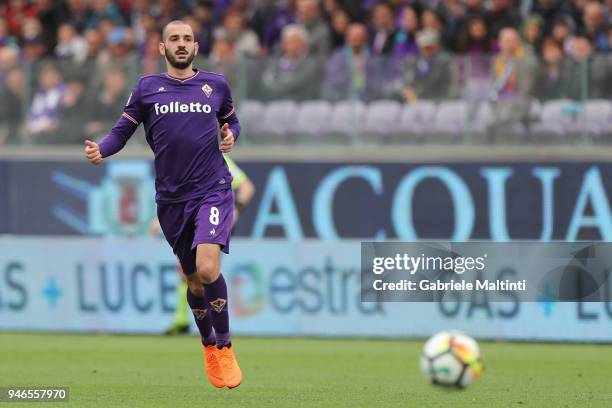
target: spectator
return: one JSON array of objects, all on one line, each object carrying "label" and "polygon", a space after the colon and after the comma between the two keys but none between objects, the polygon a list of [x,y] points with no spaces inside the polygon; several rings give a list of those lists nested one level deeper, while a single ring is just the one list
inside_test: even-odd
[{"label": "spectator", "polygon": [[327,63],[324,85],[322,89],[323,97],[328,100],[332,101],[347,100],[363,100],[367,98],[367,81],[373,81],[371,74],[372,59],[368,44],[368,38],[367,29],[362,23],[352,23],[347,30],[345,45],[343,48],[336,50]]},{"label": "spectator", "polygon": [[214,41],[211,52],[207,61],[207,67],[210,71],[220,73],[224,75],[231,86],[235,87],[238,81],[238,65],[236,61],[237,52],[235,44],[230,38],[223,28],[215,30],[215,41]]},{"label": "spectator", "polygon": [[213,9],[212,3],[207,1],[200,1],[192,8],[190,16],[193,20],[193,26],[194,30],[198,30],[198,34],[195,36],[199,44],[199,54],[206,56],[210,53],[213,42]]},{"label": "spectator", "polygon": [[16,46],[17,42],[16,38],[12,35],[11,35],[9,31],[9,27],[7,22],[5,18],[0,17],[0,47],[11,46]]},{"label": "spectator", "polygon": [[97,28],[100,32],[105,43],[105,45],[108,45],[107,41],[108,41],[111,32],[120,27],[115,24],[110,18],[105,18],[101,20],[97,26]]},{"label": "spectator", "polygon": [[461,28],[463,24],[465,13],[465,8],[462,0],[444,0],[442,3],[443,18],[446,23],[445,32],[445,36],[449,39],[453,39],[457,34]]},{"label": "spectator", "polygon": [[130,25],[134,32],[136,44],[140,49],[145,46],[147,37],[149,32],[159,30],[155,16],[151,12],[152,5],[150,0],[137,0],[131,2],[131,7],[128,14],[127,14]]},{"label": "spectator", "polygon": [[455,47],[460,54],[467,54],[471,56],[483,57],[493,53],[494,48],[486,21],[484,17],[476,15],[469,18],[464,24],[458,36],[456,45]]},{"label": "spectator", "polygon": [[552,31],[551,35],[553,40],[558,43],[566,54],[568,50],[568,40],[574,35],[575,31],[575,23],[573,19],[568,15],[558,15],[555,19],[552,26]]},{"label": "spectator", "polygon": [[133,32],[129,29],[121,27],[113,29],[107,36],[106,39],[107,48],[104,61],[105,64],[121,66],[126,67],[129,62],[134,38],[133,37]]},{"label": "spectator", "polygon": [[533,74],[530,70],[532,66],[528,65],[533,62],[533,56],[523,46],[516,30],[511,27],[506,27],[500,32],[499,36],[500,54],[495,58],[493,68],[494,90],[494,99],[511,99],[517,96],[528,94],[532,84]]},{"label": "spectator", "polygon": [[92,0],[92,12],[86,23],[86,28],[97,28],[102,21],[106,19],[110,20],[115,26],[125,26],[125,21],[118,6],[112,0]]},{"label": "spectator", "polygon": [[386,56],[392,54],[394,47],[394,41],[397,30],[396,28],[394,12],[392,6],[388,3],[385,2],[376,4],[372,12],[373,33],[372,37],[371,48],[372,54],[376,56]]},{"label": "spectator", "polygon": [[68,18],[68,10],[64,1],[44,0],[36,0],[37,17],[41,24],[42,28],[42,34],[44,43],[47,50],[53,50],[57,43],[58,27],[59,29],[60,24]]},{"label": "spectator", "polygon": [[19,53],[17,48],[13,47],[0,47],[0,84],[8,72],[8,71],[17,66],[19,59]]},{"label": "spectator", "polygon": [[563,2],[560,0],[536,0],[532,2],[532,8],[531,10],[532,14],[537,15],[541,18],[542,24],[542,34],[546,36],[550,35],[552,32],[555,17],[563,12]]},{"label": "spectator", "polygon": [[364,12],[362,2],[350,0],[323,0],[323,9],[327,19],[332,20],[335,13],[339,11],[343,11],[347,14],[349,21],[362,21],[364,17]]},{"label": "spectator", "polygon": [[[141,54],[143,53],[149,38],[153,33],[162,31],[157,24],[157,22],[151,13],[143,13],[139,14],[136,22],[131,26],[134,33],[135,45],[138,50]],[[185,21],[193,27],[195,39],[199,42],[199,38],[196,32],[199,28],[199,24],[194,24],[195,19],[191,16],[186,16]]]},{"label": "spectator", "polygon": [[45,45],[42,33],[42,27],[39,20],[34,17],[28,17],[23,20],[21,36],[23,40],[22,47],[25,59],[28,62],[33,62],[43,57],[48,51]]},{"label": "spectator", "polygon": [[24,87],[25,83],[23,71],[19,68],[12,68],[6,74],[6,78],[4,82],[4,86],[0,89],[0,97],[2,101],[0,105],[0,145],[5,144],[14,144],[18,142],[19,131],[22,123],[23,115],[22,111],[24,100]]},{"label": "spectator", "polygon": [[127,79],[123,71],[116,69],[110,69],[104,72],[103,77],[102,88],[97,92],[89,94],[89,98],[86,102],[86,110],[89,115],[90,120],[84,125],[84,134],[86,138],[96,138],[103,135],[116,122],[122,111],[128,97]]},{"label": "spectator", "polygon": [[22,26],[26,18],[36,17],[36,9],[35,5],[28,1],[24,0],[11,0],[3,3],[0,14],[6,21],[9,28],[9,33],[15,36],[20,36],[22,33]]},{"label": "spectator", "polygon": [[519,15],[513,7],[512,0],[491,0],[491,9],[486,14],[486,19],[489,24],[491,34],[494,38],[498,38],[501,30],[507,27],[520,27],[521,23],[521,20]]},{"label": "spectator", "polygon": [[87,44],[84,38],[78,35],[74,26],[64,23],[59,27],[58,34],[58,43],[55,49],[55,54],[58,58],[65,59],[69,59],[76,63],[82,63],[87,57]]},{"label": "spectator", "polygon": [[407,60],[402,71],[402,81],[401,98],[407,102],[413,102],[419,99],[437,100],[451,97],[451,87],[453,83],[453,74],[451,70],[449,57],[441,50],[440,34],[436,31],[431,29],[425,29],[418,32],[416,38],[419,49],[419,54],[417,58]]},{"label": "spectator", "polygon": [[444,49],[451,48],[448,46],[452,43],[453,35],[447,32],[444,19],[440,13],[433,9],[425,9],[421,15],[421,25],[423,30],[431,30],[435,31],[439,34],[440,42],[440,47]]},{"label": "spectator", "polygon": [[350,17],[346,11],[342,9],[336,9],[331,16],[331,42],[332,50],[336,50],[339,48],[343,47],[345,43],[345,39],[348,28],[351,23]]},{"label": "spectator", "polygon": [[57,128],[60,122],[61,106],[65,91],[65,86],[62,81],[60,74],[54,65],[47,63],[42,67],[39,77],[39,87],[34,96],[27,116],[25,132],[29,139],[39,141],[52,138],[54,132]]},{"label": "spectator", "polygon": [[484,0],[465,0],[465,10],[464,14],[466,19],[476,16],[480,16],[485,15],[486,10],[483,4]]},{"label": "spectator", "polygon": [[104,46],[104,40],[100,31],[96,29],[90,29],[85,32],[84,37],[86,44],[86,51],[87,49],[86,58],[86,62],[94,62],[98,61],[101,52]]},{"label": "spectator", "polygon": [[564,98],[567,94],[565,89],[571,80],[567,75],[567,70],[563,50],[561,46],[552,38],[548,38],[543,41],[542,50],[542,60],[537,73],[535,83],[534,95],[541,101]]},{"label": "spectator", "polygon": [[419,19],[415,9],[409,6],[407,6],[402,9],[400,17],[400,26],[398,31],[396,32],[394,40],[394,48],[393,52],[395,59],[402,60],[407,57],[411,57],[418,54],[418,47],[416,43],[416,34],[419,29]]},{"label": "spectator", "polygon": [[223,26],[217,29],[225,29],[225,34],[234,45],[235,50],[238,55],[258,56],[260,52],[260,47],[259,40],[255,32],[246,27],[246,23],[244,15],[240,10],[230,10],[225,16],[223,20]]},{"label": "spectator", "polygon": [[155,74],[159,72],[161,59],[159,52],[159,43],[162,42],[161,33],[160,31],[155,31],[150,33],[147,37],[147,41],[142,51],[142,72],[146,75]]},{"label": "spectator", "polygon": [[318,58],[308,57],[308,47],[309,41],[308,34],[303,27],[296,25],[287,25],[282,32],[282,52],[280,56],[275,58],[270,58],[261,79],[262,93],[266,99],[280,99],[305,100],[317,98],[319,86],[315,85],[319,82],[320,71]]},{"label": "spectator", "polygon": [[297,0],[296,22],[304,28],[308,35],[308,51],[311,55],[321,57],[329,54],[331,48],[330,31],[325,21],[322,17],[319,8],[318,0]]},{"label": "spectator", "polygon": [[260,12],[256,14],[257,20],[261,21],[259,31],[262,39],[263,53],[265,54],[269,54],[273,52],[278,42],[284,27],[295,22],[295,0],[294,1],[280,2],[275,2],[268,7],[262,8]]},{"label": "spectator", "polygon": [[55,137],[46,139],[45,144],[75,144],[82,143],[84,139],[83,135],[83,131],[87,118],[92,112],[97,113],[102,106],[98,104],[93,110],[87,107],[84,81],[75,75],[69,75],[67,80],[64,94],[62,99],[61,118]]},{"label": "spectator", "polygon": [[[159,0],[156,9],[158,12],[156,16],[160,26],[162,27],[171,21],[178,19],[187,14],[187,10],[184,8],[182,3],[178,0]],[[218,1],[214,3],[219,3]]]},{"label": "spectator", "polygon": [[87,23],[92,16],[92,11],[88,4],[88,0],[68,0],[68,16],[66,22],[74,27],[78,33],[83,33],[86,29]]},{"label": "spectator", "polygon": [[582,19],[584,27],[582,31],[582,35],[587,36],[593,44],[595,50],[604,52],[608,51],[610,45],[608,41],[608,27],[602,5],[596,1],[590,1],[584,8]]},{"label": "spectator", "polygon": [[491,54],[493,54],[494,48],[493,43],[488,31],[488,27],[483,16],[474,15],[465,22],[459,33],[456,45],[457,51],[465,57],[459,66],[461,83],[464,83],[463,90],[463,99],[477,103],[488,98],[490,83],[490,70]]},{"label": "spectator", "polygon": [[540,54],[541,44],[543,32],[543,21],[541,17],[537,15],[532,15],[527,18],[523,23],[522,32],[524,43],[525,48],[529,50],[527,51],[534,54]]},{"label": "spectator", "polygon": [[[601,54],[598,55],[594,53],[594,46],[588,37],[582,36],[578,36],[573,39],[570,46],[571,54],[571,59],[569,63],[569,72],[568,76],[572,80],[568,82],[569,88],[569,97],[578,100],[582,100],[590,98],[597,99],[603,98],[608,99],[612,93],[612,78],[610,75],[609,63],[606,56]],[[587,88],[583,85],[587,83]]]},{"label": "spectator", "polygon": [[531,97],[535,72],[533,67],[534,59],[532,55],[527,52],[521,43],[520,37],[516,29],[511,27],[506,27],[499,32],[499,42],[500,52],[493,62],[492,71],[493,86],[490,94],[493,114],[487,126],[487,135],[492,139],[496,137],[497,131],[509,125],[520,123],[523,127],[523,133],[528,137],[530,128],[529,123],[529,116]]},{"label": "spectator", "polygon": [[584,9],[589,0],[568,0],[566,3],[566,11],[576,23],[581,23],[583,14],[584,14]]}]

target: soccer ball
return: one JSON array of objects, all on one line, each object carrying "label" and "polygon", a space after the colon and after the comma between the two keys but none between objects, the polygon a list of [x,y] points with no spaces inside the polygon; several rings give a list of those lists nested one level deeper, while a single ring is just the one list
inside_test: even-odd
[{"label": "soccer ball", "polygon": [[478,345],[474,339],[459,331],[444,331],[433,336],[424,344],[420,362],[422,372],[433,384],[463,388],[471,384],[480,377],[484,369],[483,358]]}]

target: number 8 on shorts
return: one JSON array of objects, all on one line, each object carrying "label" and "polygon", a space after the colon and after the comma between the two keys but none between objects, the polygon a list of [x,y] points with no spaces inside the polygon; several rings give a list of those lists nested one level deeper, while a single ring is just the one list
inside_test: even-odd
[{"label": "number 8 on shorts", "polygon": [[210,208],[210,213],[209,220],[211,224],[216,226],[217,225],[219,224],[219,211],[217,207],[214,206]]}]

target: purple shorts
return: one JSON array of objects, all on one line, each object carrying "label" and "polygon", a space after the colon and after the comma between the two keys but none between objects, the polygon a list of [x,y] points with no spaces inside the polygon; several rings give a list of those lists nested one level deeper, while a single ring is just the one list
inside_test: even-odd
[{"label": "purple shorts", "polygon": [[230,234],[233,222],[234,196],[232,189],[224,189],[207,193],[204,197],[180,203],[157,204],[157,212],[161,228],[174,253],[178,258],[185,274],[189,275],[196,271],[196,249],[199,244],[208,243],[219,244],[223,252],[229,253]]}]

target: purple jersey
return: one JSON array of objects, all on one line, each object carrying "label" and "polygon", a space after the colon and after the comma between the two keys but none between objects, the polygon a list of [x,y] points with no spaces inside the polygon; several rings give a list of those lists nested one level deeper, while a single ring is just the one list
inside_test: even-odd
[{"label": "purple jersey", "polygon": [[240,132],[240,125],[234,110],[230,89],[224,77],[219,74],[194,69],[194,75],[185,79],[179,79],[166,74],[144,76],[137,83],[132,92],[122,115],[111,131],[99,144],[101,155],[107,157],[118,152],[132,135],[139,124],[143,123],[147,141],[155,156],[156,190],[156,202],[161,203],[171,203],[182,202],[201,197],[212,191],[230,188],[232,177],[224,160],[218,144],[219,125],[227,122],[237,140]]}]

